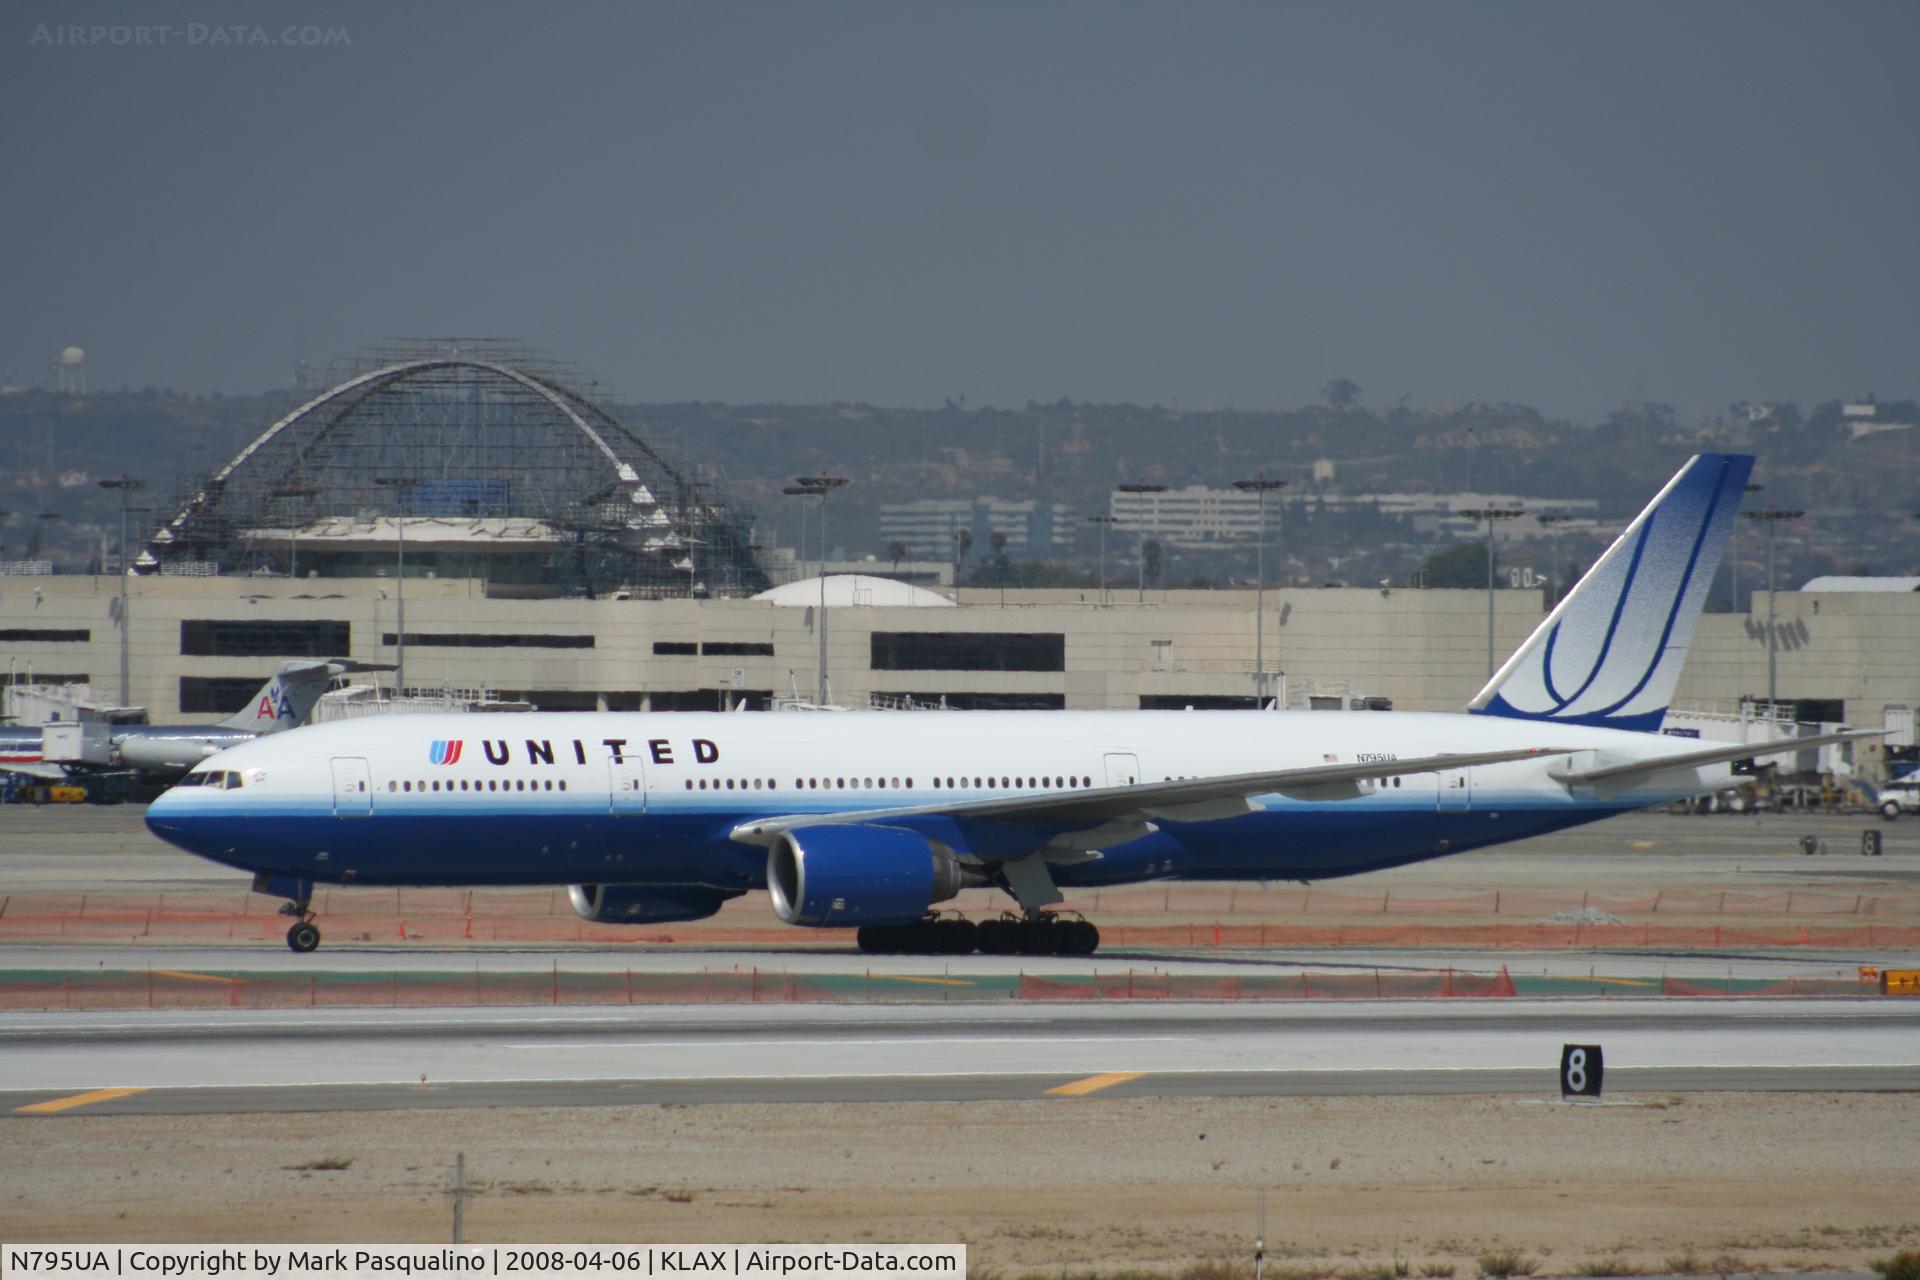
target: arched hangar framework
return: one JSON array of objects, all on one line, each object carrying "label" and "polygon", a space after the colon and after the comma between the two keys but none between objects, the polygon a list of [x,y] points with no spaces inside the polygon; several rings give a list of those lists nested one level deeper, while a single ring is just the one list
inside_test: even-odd
[{"label": "arched hangar framework", "polygon": [[383,351],[282,417],[180,501],[172,518],[154,534],[141,567],[150,571],[334,573],[385,564],[402,539],[412,544],[416,569],[437,562],[444,570],[595,592],[625,588],[644,595],[751,594],[768,584],[751,548],[751,527],[706,483],[699,483],[538,356],[463,346]]}]

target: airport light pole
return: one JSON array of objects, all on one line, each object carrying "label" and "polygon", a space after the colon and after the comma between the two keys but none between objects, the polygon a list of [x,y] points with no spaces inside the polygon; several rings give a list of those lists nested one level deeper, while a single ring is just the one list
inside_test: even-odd
[{"label": "airport light pole", "polygon": [[404,525],[408,509],[408,495],[423,482],[415,477],[374,477],[374,483],[394,491],[398,497],[400,514],[396,521],[397,568],[396,573],[396,641],[395,694],[399,694],[405,687],[404,672],[405,639],[404,586]]},{"label": "airport light pole", "polygon": [[[1738,591],[1738,526],[1736,525],[1728,550],[1730,573],[1730,612],[1752,612],[1741,608]],[[1765,489],[1765,484],[1749,483],[1745,487],[1745,493],[1749,495],[1757,493]]]},{"label": "airport light pole", "polygon": [[1495,672],[1495,627],[1494,525],[1497,521],[1519,517],[1524,513],[1521,509],[1482,507],[1457,511],[1456,515],[1484,522],[1486,526],[1487,582],[1487,673],[1490,678]]},{"label": "airport light pole", "polygon": [[128,566],[126,552],[128,501],[130,494],[145,487],[145,480],[124,474],[114,479],[103,479],[97,482],[99,487],[118,493],[120,502],[120,534],[118,555],[120,652],[119,657],[119,687],[118,702],[121,707],[130,706],[130,676],[128,598],[126,579]]},{"label": "airport light pole", "polygon": [[1537,523],[1546,528],[1550,538],[1550,556],[1549,575],[1552,593],[1549,603],[1549,610],[1557,604],[1562,594],[1559,555],[1559,526],[1575,517],[1563,511],[1542,513],[1536,516]]},{"label": "airport light pole", "polygon": [[[292,486],[284,486],[270,491],[269,497],[275,499],[311,499],[318,491],[312,487]],[[297,555],[296,532],[294,518],[289,516],[289,578],[297,578]]]},{"label": "airport light pole", "polygon": [[1267,527],[1264,512],[1267,494],[1287,487],[1288,481],[1266,478],[1263,474],[1251,479],[1234,481],[1234,487],[1244,492],[1253,492],[1257,495],[1259,524],[1256,563],[1256,656],[1255,679],[1257,698],[1264,701],[1267,693],[1267,684],[1264,666],[1264,556],[1267,540]]},{"label": "airport light pole", "polygon": [[831,493],[849,483],[849,478],[823,474],[796,478],[795,484],[782,489],[786,495],[817,498],[820,503],[820,543],[819,602],[816,622],[817,660],[816,704],[826,706],[828,685],[827,644],[827,606],[825,565],[828,551],[828,530],[827,501]]},{"label": "airport light pole", "polygon": [[[1165,492],[1168,486],[1144,482],[1133,482],[1116,486],[1117,491],[1140,496]],[[1137,601],[1144,604],[1144,578],[1146,534],[1143,529],[1137,551],[1138,587]],[[1154,523],[1157,525],[1157,513]]]},{"label": "airport light pole", "polygon": [[1769,716],[1773,714],[1777,688],[1777,640],[1775,616],[1775,535],[1779,522],[1801,518],[1806,512],[1799,510],[1780,510],[1770,506],[1763,510],[1741,512],[1743,518],[1761,523],[1765,529],[1767,541],[1768,606],[1766,628],[1767,636]]},{"label": "airport light pole", "polygon": [[1100,542],[1099,564],[1100,568],[1099,583],[1099,604],[1104,607],[1107,603],[1107,586],[1106,571],[1108,530],[1116,521],[1111,514],[1097,514],[1087,517],[1088,522],[1099,526]]},{"label": "airport light pole", "polygon": [[41,511],[36,513],[28,556],[28,560],[39,560],[44,544],[44,533],[47,523],[60,519],[59,513],[52,511]]}]

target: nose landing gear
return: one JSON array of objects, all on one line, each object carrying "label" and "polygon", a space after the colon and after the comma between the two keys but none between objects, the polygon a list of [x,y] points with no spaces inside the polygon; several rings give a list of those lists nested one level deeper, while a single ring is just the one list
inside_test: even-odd
[{"label": "nose landing gear", "polygon": [[279,914],[296,918],[286,935],[287,946],[296,953],[308,953],[317,949],[321,938],[320,931],[312,922],[314,914],[310,906],[314,885],[311,880],[257,872],[252,883],[252,892],[288,899],[279,907]]},{"label": "nose landing gear", "polygon": [[321,933],[312,920],[313,915],[308,898],[285,902],[279,909],[280,914],[297,917],[296,922],[290,926],[286,934],[287,945],[295,953],[309,953],[316,950],[321,940]]}]

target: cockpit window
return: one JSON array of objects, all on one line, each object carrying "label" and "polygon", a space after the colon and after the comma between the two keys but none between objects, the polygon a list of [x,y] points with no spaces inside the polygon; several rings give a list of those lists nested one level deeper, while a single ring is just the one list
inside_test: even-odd
[{"label": "cockpit window", "polygon": [[211,787],[217,789],[240,789],[243,784],[241,775],[233,771],[202,771],[188,773],[175,785],[181,787]]}]

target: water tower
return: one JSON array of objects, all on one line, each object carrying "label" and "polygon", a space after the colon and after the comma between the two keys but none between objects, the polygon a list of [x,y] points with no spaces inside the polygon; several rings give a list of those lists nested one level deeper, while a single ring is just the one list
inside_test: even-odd
[{"label": "water tower", "polygon": [[58,392],[66,394],[83,395],[87,392],[84,350],[77,346],[67,346],[60,352],[56,366],[56,384]]}]

